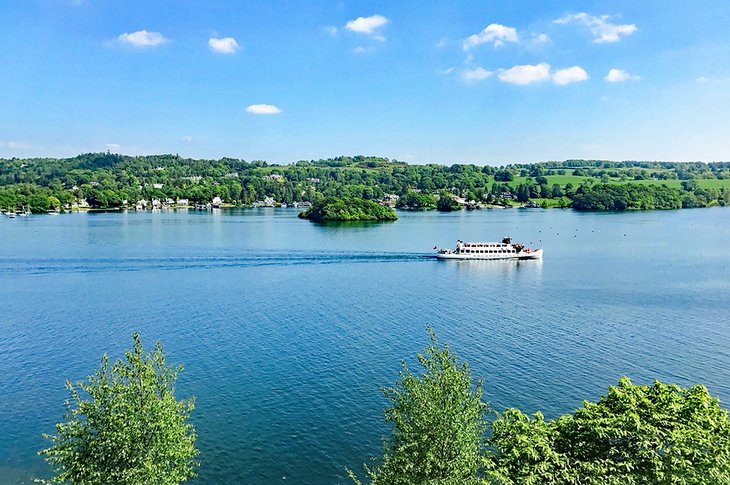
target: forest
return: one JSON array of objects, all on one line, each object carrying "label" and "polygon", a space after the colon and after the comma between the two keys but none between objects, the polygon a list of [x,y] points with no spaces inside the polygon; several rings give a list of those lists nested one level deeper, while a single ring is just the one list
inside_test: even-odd
[{"label": "forest", "polygon": [[495,206],[572,207],[577,210],[636,210],[704,207],[730,204],[730,162],[696,163],[581,160],[497,166],[468,164],[411,164],[382,157],[360,156],[300,161],[286,166],[226,157],[216,160],[193,159],[172,155],[129,156],[109,153],[88,153],[69,158],[0,159],[0,211],[30,210],[35,213],[73,209],[112,210],[134,205],[139,200],[184,201],[184,205],[209,202],[216,196],[229,206],[275,205],[317,201],[326,197],[369,200],[403,209],[453,209]]}]

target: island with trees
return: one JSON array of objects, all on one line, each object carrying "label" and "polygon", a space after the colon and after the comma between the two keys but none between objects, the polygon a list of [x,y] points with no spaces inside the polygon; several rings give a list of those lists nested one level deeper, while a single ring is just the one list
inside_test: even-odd
[{"label": "island with trees", "polygon": [[68,210],[106,210],[178,207],[234,206],[238,207],[279,206],[306,208],[323,198],[336,197],[352,204],[369,201],[403,210],[459,210],[463,208],[506,207],[572,208],[576,210],[614,211],[688,208],[730,205],[730,162],[692,163],[629,161],[575,160],[499,166],[468,164],[410,164],[381,157],[361,156],[299,161],[288,165],[228,158],[213,160],[183,158],[177,155],[130,156],[108,153],[89,153],[70,158],[0,159],[0,211],[30,210],[34,213]]},{"label": "island with trees", "polygon": [[381,205],[371,200],[368,200],[356,198],[346,199],[335,197],[327,197],[316,200],[312,206],[299,214],[300,218],[310,220],[316,222],[332,222],[336,221],[340,222],[361,221],[392,221],[397,219],[396,213],[388,206]]}]

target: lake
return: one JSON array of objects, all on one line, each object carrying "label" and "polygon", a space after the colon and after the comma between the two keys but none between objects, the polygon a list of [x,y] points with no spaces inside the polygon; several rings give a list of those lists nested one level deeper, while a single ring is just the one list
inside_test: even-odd
[{"label": "lake", "polygon": [[[624,375],[641,384],[658,379],[686,386],[701,382],[727,406],[730,401],[730,250],[730,208],[624,213],[580,213],[568,210],[488,210],[452,213],[400,212],[397,223],[320,225],[297,219],[293,209],[74,214],[0,220],[0,483],[26,483],[50,471],[36,452],[47,444],[41,433],[52,433],[64,413],[65,379],[80,380],[92,373],[105,351],[114,359],[132,345],[132,332],[138,330],[147,349],[160,339],[171,363],[185,364],[177,386],[179,397],[197,396],[194,417],[202,463],[195,483],[308,484],[348,483],[345,466],[361,472],[361,464],[382,451],[381,439],[388,431],[381,412],[387,403],[378,389],[396,382],[402,359],[414,365],[416,353],[428,344],[428,324],[485,381],[485,397],[497,411],[512,405],[528,413],[541,410],[550,418],[577,408],[584,399],[595,400]],[[504,235],[545,250],[543,261],[438,261],[429,257],[432,246],[451,247],[457,238],[470,241],[500,240]]]}]

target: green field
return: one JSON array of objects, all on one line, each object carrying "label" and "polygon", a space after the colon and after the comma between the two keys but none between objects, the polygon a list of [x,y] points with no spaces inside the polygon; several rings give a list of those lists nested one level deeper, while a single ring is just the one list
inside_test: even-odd
[{"label": "green field", "polygon": [[[573,186],[577,188],[581,184],[588,180],[599,180],[592,177],[584,176],[562,175],[548,175],[544,177],[548,180],[548,186],[552,186],[554,184],[558,184],[562,187],[569,183],[573,184]],[[526,179],[530,178],[534,184],[535,178],[533,177],[515,177],[513,181],[509,182],[509,185],[514,186],[525,183]]]},{"label": "green field", "polygon": [[[570,182],[576,188],[580,185],[590,180],[596,183],[600,183],[600,178],[585,176],[561,175],[549,175],[545,177],[548,181],[548,187],[554,184],[558,184],[563,187]],[[670,187],[680,189],[682,181],[677,179],[669,180],[658,180],[654,179],[636,180],[629,178],[622,180],[615,178],[610,178],[609,183],[633,183],[645,185],[654,185],[658,186],[663,185]],[[695,179],[700,188],[726,188],[730,189],[730,179]],[[534,184],[534,177],[515,177],[513,181],[507,183],[514,187],[525,182],[526,178],[530,178]]]},{"label": "green field", "polygon": [[[700,188],[730,188],[730,179],[695,179]],[[618,182],[621,183],[629,183],[629,182],[648,185],[668,185],[666,186],[680,189],[682,180],[659,180],[649,179],[647,180],[628,180],[624,182]]]}]

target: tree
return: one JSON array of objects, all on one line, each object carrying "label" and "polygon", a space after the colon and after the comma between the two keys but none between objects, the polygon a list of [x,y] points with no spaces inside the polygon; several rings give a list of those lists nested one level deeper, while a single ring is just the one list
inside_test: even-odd
[{"label": "tree", "polygon": [[[450,352],[448,345],[440,346],[433,331],[429,328],[431,343],[422,354],[418,354],[418,360],[424,371],[420,376],[414,375],[405,363],[395,386],[381,390],[390,401],[390,406],[385,411],[385,419],[393,425],[392,435],[385,443],[382,464],[373,469],[366,467],[371,484],[405,485],[416,484],[477,484],[488,406],[482,399],[482,381],[473,384],[467,364],[458,362],[456,354]],[[349,469],[349,474],[357,484],[361,483]]]},{"label": "tree", "polygon": [[410,209],[417,210],[421,209],[423,210],[436,208],[437,203],[433,195],[425,193],[421,193],[410,191],[400,197],[396,204],[396,208]]},{"label": "tree", "polygon": [[48,196],[47,198],[47,202],[50,209],[52,209],[56,210],[60,209],[61,203],[61,202],[57,197],[53,196]]},{"label": "tree", "polygon": [[596,403],[584,402],[583,408],[552,421],[545,421],[539,412],[531,418],[516,409],[508,409],[492,425],[492,436],[488,443],[495,451],[485,457],[486,477],[492,484],[571,484],[730,483],[730,421],[727,410],[720,407],[717,399],[711,397],[704,386],[697,385],[687,389],[657,381],[651,386],[635,385],[625,376]]},{"label": "tree", "polygon": [[494,175],[494,180],[496,181],[507,182],[512,181],[514,180],[514,176],[511,171],[505,170],[499,170],[501,171],[497,171]]},{"label": "tree", "polygon": [[54,469],[55,476],[44,483],[107,484],[177,484],[195,475],[194,469],[197,465],[194,427],[186,421],[194,407],[193,398],[179,401],[175,399],[175,381],[183,366],[167,366],[162,348],[158,341],[153,352],[144,353],[139,335],[134,332],[134,349],[125,353],[125,359],[119,359],[111,366],[106,353],[101,359],[100,367],[88,378],[88,382],[65,383],[71,395],[67,404],[66,421],[56,424],[57,435],[45,435],[53,444],[40,452]]},{"label": "tree", "polygon": [[693,192],[697,190],[699,186],[698,182],[694,179],[690,179],[688,180],[684,180],[681,182],[681,186],[682,190],[689,192]]},{"label": "tree", "polygon": [[448,191],[443,190],[439,192],[439,198],[436,204],[437,211],[449,212],[450,211],[461,210],[461,206]]},{"label": "tree", "polygon": [[528,201],[530,197],[529,190],[528,186],[525,184],[519,184],[517,187],[516,192],[516,196],[518,201],[521,202],[526,202]]},{"label": "tree", "polygon": [[564,194],[562,189],[560,185],[558,184],[553,184],[551,190],[551,196],[554,198],[558,198],[563,196]]}]

